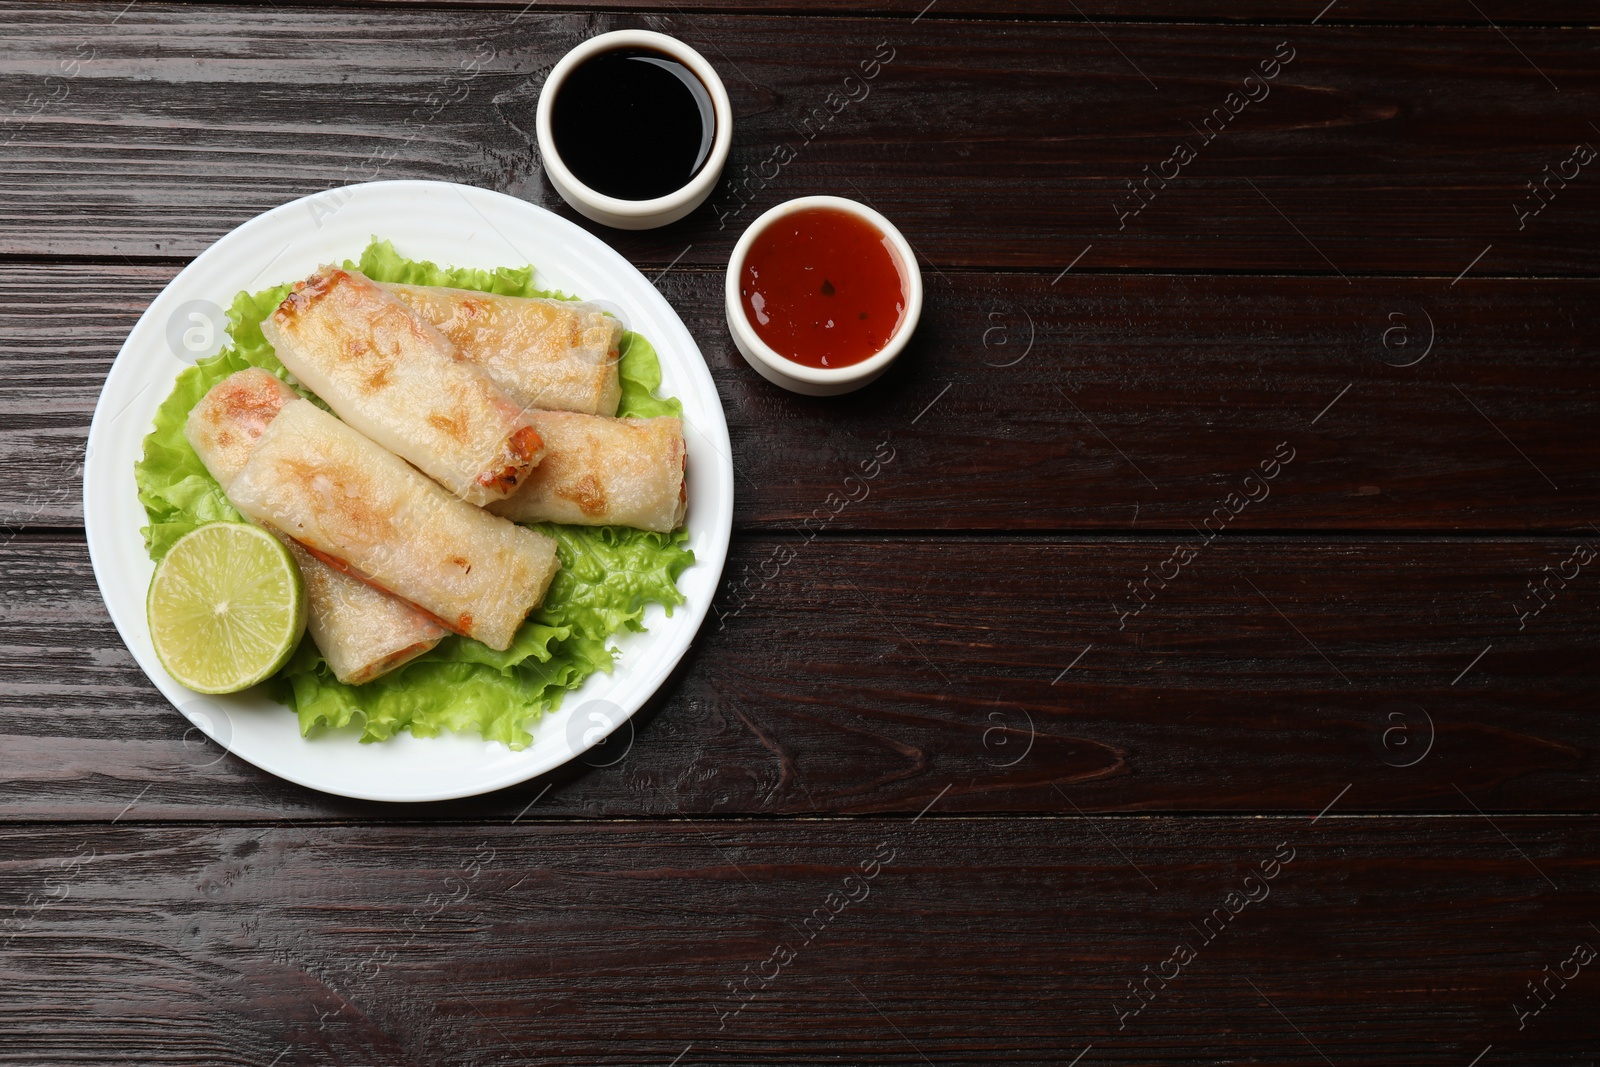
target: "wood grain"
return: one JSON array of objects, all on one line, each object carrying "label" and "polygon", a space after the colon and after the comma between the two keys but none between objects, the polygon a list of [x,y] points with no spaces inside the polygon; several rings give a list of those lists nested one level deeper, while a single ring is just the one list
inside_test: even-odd
[{"label": "wood grain", "polygon": [[912,813],[942,794],[941,810],[980,812],[1171,811],[1314,811],[1348,783],[1347,811],[1461,811],[1461,787],[1491,810],[1567,812],[1592,804],[1596,623],[1600,594],[1592,564],[1521,628],[1512,604],[1532,601],[1525,584],[1572,553],[1573,539],[1263,538],[1228,535],[1206,547],[1137,615],[1126,583],[1170,558],[1172,539],[740,538],[716,606],[683,668],[616,744],[549,777],[486,798],[410,809],[342,801],[278,782],[209,744],[145,681],[105,616],[81,542],[25,534],[0,550],[0,736],[0,817],[39,819],[286,819],[456,816],[473,818]]},{"label": "wood grain", "polygon": [[[1600,136],[1593,11],[1571,2],[1109,0],[621,0],[603,12],[571,1],[191,5],[8,4],[0,18],[0,906],[0,1062],[70,1064],[998,1064],[1593,1065],[1594,965],[1531,994],[1582,943],[1600,946],[1600,815],[1595,814],[1597,564],[1529,592],[1600,536],[1597,163],[1552,189],[1537,215],[1527,185]],[[710,620],[664,689],[601,750],[520,788],[449,804],[385,807],[311,793],[267,775],[201,737],[140,673],[102,607],[79,526],[82,441],[109,364],[133,323],[182,263],[242,221],[291,198],[370,178],[438,178],[502,190],[575,218],[545,182],[530,131],[544,74],[578,40],[628,25],[672,32],[700,48],[726,78],[737,115],[733,158],[711,203],[677,225],[642,235],[590,228],[648,270],[698,340],[728,412],[738,481],[735,545]],[[820,191],[867,199],[899,223],[922,257],[929,302],[916,342],[891,375],[848,399],[807,401],[761,382],[727,343],[720,273],[744,224],[782,199]],[[1211,144],[1190,130],[1283,43],[1296,58]],[[1181,138],[1199,153],[1134,215],[1131,185]],[[893,50],[862,100],[839,106],[846,76]],[[1194,956],[1164,981],[1178,944]]]},{"label": "wood grain", "polygon": [[[919,1064],[1220,1062],[1290,1064],[1466,1064],[1492,1043],[1495,1063],[1588,1064],[1591,1042],[1592,963],[1519,1031],[1512,1005],[1533,1003],[1524,983],[1556,969],[1579,942],[1593,945],[1600,826],[1593,817],[1342,818],[1337,811],[1323,818],[964,820],[689,822],[271,828],[227,826],[13,826],[0,879],[8,995],[0,1042],[18,1062],[109,1063],[126,1054],[159,1063],[653,1064],[857,1062]],[[1129,984],[1156,973],[1181,943],[1194,959],[1135,1016]]]},{"label": "wood grain", "polygon": [[[509,22],[504,11],[402,8],[375,20],[359,11],[326,7],[311,15],[268,8],[139,5],[11,6],[0,85],[21,100],[34,93],[43,108],[9,124],[0,157],[0,254],[189,257],[247,218],[295,197],[366,178],[438,178],[500,189],[572,216],[544,181],[530,133],[542,74],[576,41],[613,26],[650,25],[702,45],[725,74],[737,109],[735,154],[713,201],[682,223],[645,235],[606,234],[641,263],[721,266],[744,223],[782,199],[819,191],[863,197],[888,213],[933,264],[1060,270],[1088,244],[1093,268],[1426,273],[1450,280],[1476,260],[1476,276],[1512,273],[1594,274],[1598,184],[1584,175],[1559,190],[1549,208],[1519,231],[1515,207],[1535,181],[1588,139],[1599,81],[1592,29],[1520,27],[1513,43],[1495,27],[1118,25],[1114,37],[1081,21],[1028,23],[1024,48],[1010,22],[894,19],[784,21],[782,47],[772,47],[773,19],[753,16],[555,13]],[[1132,221],[1118,221],[1145,166],[1155,170],[1212,110],[1287,39],[1296,56],[1260,103],[1249,105]],[[843,81],[880,52],[895,56],[868,88]],[[838,111],[812,140],[802,126],[816,107]],[[766,162],[783,143],[796,154],[772,179]],[[848,106],[835,90],[865,97]]]},{"label": "wood grain", "polygon": [[[1600,394],[1600,281],[1516,279],[1453,287],[1427,280],[1141,275],[1068,274],[1056,283],[1041,275],[928,273],[929,297],[919,336],[891,375],[853,396],[823,400],[793,396],[759,379],[732,347],[723,317],[721,274],[677,269],[655,280],[699,341],[728,415],[737,478],[736,521],[744,529],[791,529],[829,515],[885,440],[895,456],[861,498],[833,516],[830,530],[1190,530],[1286,440],[1298,454],[1267,500],[1240,513],[1232,529],[1564,530],[1600,518]],[[144,307],[175,272],[170,266],[0,264],[0,525],[63,526],[82,522],[77,471],[87,427],[111,360]]]},{"label": "wood grain", "polygon": [[[1474,7],[1446,0],[1308,0],[1292,5],[1268,0],[1222,3],[1211,0],[1080,0],[1068,5],[1052,0],[913,0],[774,0],[615,0],[605,5],[608,10],[685,14],[740,13],[774,16],[875,15],[918,21],[959,16],[1051,18],[1065,21],[1086,20],[1107,24],[1176,21],[1188,23],[1256,23],[1292,26],[1349,24],[1358,22],[1451,24],[1508,27],[1588,24],[1593,10],[1579,0],[1504,0]],[[579,0],[538,0],[532,5],[511,0],[362,0],[358,6],[346,0],[312,0],[313,5],[374,7],[455,5],[537,13],[574,8],[593,9]],[[259,6],[262,0],[247,0],[242,6]]]}]

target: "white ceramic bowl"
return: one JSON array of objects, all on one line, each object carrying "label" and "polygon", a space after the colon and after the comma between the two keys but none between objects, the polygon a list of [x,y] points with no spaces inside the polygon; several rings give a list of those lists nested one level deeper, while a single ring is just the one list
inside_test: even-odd
[{"label": "white ceramic bowl", "polygon": [[[536,137],[547,175],[561,197],[579,213],[592,220],[618,229],[639,230],[659,227],[681,219],[703,203],[719,180],[730,150],[732,131],[732,109],[724,84],[712,66],[697,51],[673,37],[647,30],[620,30],[597,35],[568,52],[552,70],[541,89],[536,118]],[[666,196],[641,201],[627,200],[604,195],[583,184],[564,163],[555,147],[552,129],[552,112],[556,94],[574,68],[597,53],[620,48],[648,48],[667,54],[687,66],[707,88],[713,104],[715,130],[711,153],[699,172],[686,185]]]},{"label": "white ceramic bowl", "polygon": [[[807,196],[781,203],[758,217],[741,236],[733,251],[725,279],[725,311],[732,338],[749,365],[770,382],[797,393],[816,396],[838,395],[858,389],[882,375],[904,348],[918,324],[923,301],[923,285],[915,253],[900,231],[876,210],[855,201],[833,196]],[[899,262],[906,299],[905,316],[883,349],[859,363],[837,368],[811,367],[786,358],[761,339],[749,321],[740,296],[740,280],[747,255],[756,238],[776,221],[796,212],[818,208],[834,209],[855,215],[870,223],[886,236]]]}]

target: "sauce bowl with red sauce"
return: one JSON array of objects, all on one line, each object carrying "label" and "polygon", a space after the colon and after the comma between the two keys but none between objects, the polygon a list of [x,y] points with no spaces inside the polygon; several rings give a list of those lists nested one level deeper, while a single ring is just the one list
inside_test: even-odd
[{"label": "sauce bowl with red sauce", "polygon": [[809,196],[779,204],[755,220],[737,242],[730,260],[725,289],[726,315],[735,345],[753,369],[776,385],[804,395],[837,395],[860,388],[883,374],[906,345],[920,318],[924,289],[914,252],[899,231],[877,211],[857,202],[833,196]]}]

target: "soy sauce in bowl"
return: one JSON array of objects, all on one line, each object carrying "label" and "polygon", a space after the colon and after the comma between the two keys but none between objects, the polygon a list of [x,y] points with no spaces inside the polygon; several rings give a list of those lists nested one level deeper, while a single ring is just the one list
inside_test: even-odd
[{"label": "soy sauce in bowl", "polygon": [[599,193],[622,200],[645,201],[667,196],[684,187],[702,170],[711,154],[716,133],[715,114],[711,94],[692,70],[665,52],[643,47],[618,47],[589,56],[570,71],[554,98],[550,122],[556,149],[565,165],[580,182]]}]

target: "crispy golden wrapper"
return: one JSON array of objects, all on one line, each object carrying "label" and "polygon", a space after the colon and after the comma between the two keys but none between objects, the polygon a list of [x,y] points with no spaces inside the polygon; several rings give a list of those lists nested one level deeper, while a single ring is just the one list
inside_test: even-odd
[{"label": "crispy golden wrapper", "polygon": [[[299,564],[306,586],[309,630],[337,679],[348,684],[360,684],[378,677],[433,648],[447,632],[435,621],[408,603],[325,564],[271,526],[270,531],[284,538]],[[299,398],[287,385],[265,370],[240,371],[214,386],[190,412],[185,433],[204,464],[226,492],[244,466],[254,446],[284,405]]]}]

